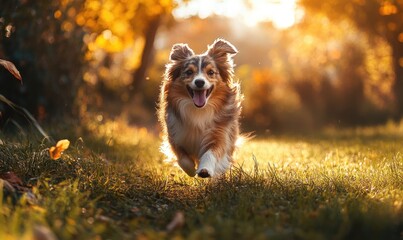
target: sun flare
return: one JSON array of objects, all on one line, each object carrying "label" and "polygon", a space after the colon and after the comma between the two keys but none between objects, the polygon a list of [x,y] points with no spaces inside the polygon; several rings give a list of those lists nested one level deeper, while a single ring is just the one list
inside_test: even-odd
[{"label": "sun flare", "polygon": [[201,18],[205,18],[209,16],[216,15],[242,19],[245,24],[249,26],[254,26],[261,22],[272,22],[276,28],[283,29],[293,26],[302,17],[302,11],[297,8],[296,0],[252,0],[247,2],[243,0],[220,0],[222,1],[214,0],[209,1],[201,0],[195,0],[185,3],[181,0],[177,0],[179,7],[172,12],[176,18],[186,18],[192,16],[198,16]]}]

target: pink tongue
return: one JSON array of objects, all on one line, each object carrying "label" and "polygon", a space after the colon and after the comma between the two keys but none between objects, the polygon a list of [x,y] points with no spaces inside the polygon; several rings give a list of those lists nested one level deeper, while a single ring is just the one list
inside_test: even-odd
[{"label": "pink tongue", "polygon": [[206,101],[206,94],[207,90],[204,90],[200,91],[194,91],[193,100],[195,105],[199,107],[203,107],[205,105]]}]

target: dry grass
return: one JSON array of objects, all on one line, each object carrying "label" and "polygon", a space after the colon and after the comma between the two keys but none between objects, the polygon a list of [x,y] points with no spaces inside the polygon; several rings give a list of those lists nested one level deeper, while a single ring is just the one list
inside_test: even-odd
[{"label": "dry grass", "polygon": [[[31,187],[32,194],[2,191],[3,201],[0,206],[0,238],[28,239],[48,229],[60,239],[125,239],[142,238],[157,239],[166,238],[209,239],[401,239],[403,235],[403,212],[402,208],[403,190],[403,137],[398,126],[393,133],[384,134],[376,129],[362,129],[358,131],[344,131],[341,135],[334,132],[319,136],[303,137],[274,137],[251,140],[240,149],[237,156],[238,162],[226,176],[217,180],[207,180],[187,177],[179,168],[163,163],[164,158],[158,151],[159,139],[143,129],[130,128],[119,122],[88,126],[93,135],[69,137],[72,143],[61,159],[56,161],[49,158],[47,149],[50,145],[0,137],[0,173],[12,171],[23,180],[24,184]],[[165,228],[179,210],[185,214],[185,224],[170,232]]]}]

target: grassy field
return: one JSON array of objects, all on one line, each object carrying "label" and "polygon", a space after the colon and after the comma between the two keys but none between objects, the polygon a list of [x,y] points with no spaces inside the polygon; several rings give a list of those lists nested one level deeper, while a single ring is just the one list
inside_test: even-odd
[{"label": "grassy field", "polygon": [[90,127],[88,134],[77,136],[59,133],[52,135],[57,139],[68,138],[72,143],[59,160],[50,159],[48,149],[52,144],[25,138],[12,139],[0,135],[0,168],[2,201],[0,205],[0,239],[114,239],[300,239],[403,239],[403,127],[396,126],[344,131],[329,131],[319,135],[300,137],[257,137],[244,144],[237,154],[237,164],[221,179],[208,179],[190,178],[176,167],[164,162],[164,157],[159,152],[159,139],[144,129],[133,129],[119,123],[108,123]]}]

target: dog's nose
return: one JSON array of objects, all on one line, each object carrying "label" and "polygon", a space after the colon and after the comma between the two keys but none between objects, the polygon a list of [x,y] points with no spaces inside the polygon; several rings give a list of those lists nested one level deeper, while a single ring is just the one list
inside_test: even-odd
[{"label": "dog's nose", "polygon": [[202,88],[203,87],[205,83],[204,80],[197,79],[199,80],[195,80],[195,84],[198,88]]}]

